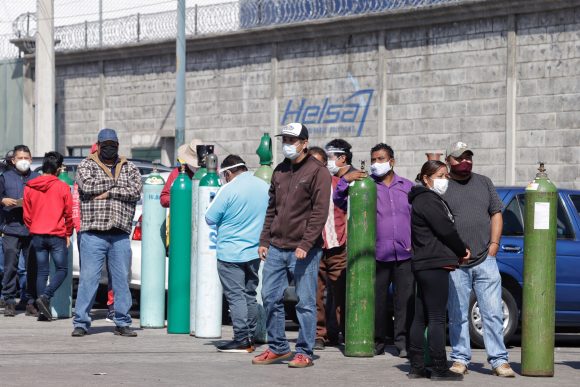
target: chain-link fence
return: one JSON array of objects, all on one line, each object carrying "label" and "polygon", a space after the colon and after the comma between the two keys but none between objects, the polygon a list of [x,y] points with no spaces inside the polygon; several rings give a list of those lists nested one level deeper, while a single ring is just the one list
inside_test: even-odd
[{"label": "chain-link fence", "polygon": [[[186,34],[190,36],[216,34],[252,28],[301,22],[312,20],[345,16],[386,12],[404,9],[412,9],[435,6],[445,4],[460,3],[474,0],[240,0],[240,1],[186,8]],[[142,42],[174,39],[176,35],[176,11],[157,13],[139,14],[118,18],[86,22],[55,27],[56,51],[72,51],[103,47],[118,46]],[[24,52],[33,52],[36,27],[35,13],[28,13],[20,16],[14,23],[14,35],[0,35],[0,58],[14,57],[18,55],[18,50],[11,40],[20,45]]]}]

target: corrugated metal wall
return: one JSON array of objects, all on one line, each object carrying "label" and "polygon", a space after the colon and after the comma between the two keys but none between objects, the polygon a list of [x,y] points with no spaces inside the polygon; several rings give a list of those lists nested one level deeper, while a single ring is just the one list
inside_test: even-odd
[{"label": "corrugated metal wall", "polygon": [[16,145],[22,143],[23,133],[23,60],[19,59],[8,60],[0,61],[0,155],[4,155],[7,151]]}]

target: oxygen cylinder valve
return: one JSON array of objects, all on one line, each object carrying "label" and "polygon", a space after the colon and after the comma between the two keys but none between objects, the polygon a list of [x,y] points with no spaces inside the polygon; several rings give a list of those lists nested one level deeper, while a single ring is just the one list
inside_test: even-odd
[{"label": "oxygen cylinder valve", "polygon": [[271,139],[268,133],[264,133],[260,140],[260,144],[255,153],[259,156],[260,161],[260,165],[272,165],[273,156],[272,155],[272,144]]},{"label": "oxygen cylinder valve", "polygon": [[540,178],[541,177],[546,178],[548,177],[546,171],[545,166],[544,168],[545,162],[541,161],[538,161],[539,165],[540,165],[538,169],[539,172],[536,174],[536,178]]},{"label": "oxygen cylinder valve", "polygon": [[216,155],[212,153],[213,154],[208,154],[206,157],[206,161],[208,172],[216,172],[217,170],[217,166],[218,160]]}]

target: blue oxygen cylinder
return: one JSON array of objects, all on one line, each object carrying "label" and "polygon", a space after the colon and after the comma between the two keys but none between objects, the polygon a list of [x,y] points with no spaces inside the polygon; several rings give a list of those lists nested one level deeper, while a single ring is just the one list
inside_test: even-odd
[{"label": "blue oxygen cylinder", "polygon": [[[70,243],[68,247],[68,271],[64,281],[61,285],[55,292],[50,303],[51,307],[51,311],[53,318],[68,318],[72,317],[72,280],[73,258],[73,247],[76,242],[74,235],[70,237]],[[72,192],[74,181],[69,177],[66,166],[63,165],[58,177],[62,181],[69,185],[72,194]],[[51,260],[49,277],[53,278],[56,270],[53,260]]]},{"label": "blue oxygen cylinder", "polygon": [[145,328],[165,328],[165,298],[166,250],[165,246],[166,230],[166,209],[160,205],[160,196],[165,182],[155,169],[145,181],[143,187],[142,237],[141,256],[141,280],[140,303],[140,327]]},{"label": "blue oxygen cylinder", "polygon": [[207,155],[213,153],[214,149],[214,145],[197,145],[196,150],[199,168],[194,175],[192,179],[192,213],[191,248],[191,266],[190,297],[190,335],[195,336],[196,315],[197,269],[197,256],[198,224],[200,220],[198,214],[198,206],[199,184],[201,179],[207,174],[206,161]]},{"label": "blue oxygen cylinder", "polygon": [[222,307],[222,287],[218,274],[216,253],[217,233],[214,227],[210,227],[205,221],[205,213],[211,202],[217,193],[220,185],[217,170],[218,157],[211,153],[207,158],[207,164],[208,174],[200,181],[198,201],[198,243],[197,266],[196,319],[195,336],[201,338],[221,338]]}]

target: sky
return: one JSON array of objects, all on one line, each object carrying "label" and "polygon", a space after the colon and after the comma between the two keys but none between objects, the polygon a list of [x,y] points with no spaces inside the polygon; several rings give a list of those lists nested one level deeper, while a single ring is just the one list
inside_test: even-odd
[{"label": "sky", "polygon": [[[115,18],[140,13],[151,13],[175,10],[177,6],[177,0],[102,0],[103,8],[103,19]],[[54,0],[55,26],[98,20],[99,16],[99,0]],[[12,23],[20,15],[29,12],[35,13],[36,9],[36,0],[0,0],[0,35],[12,34],[13,30]],[[196,4],[201,5],[206,5],[234,1],[236,0],[186,0],[186,7],[192,7]]]}]

